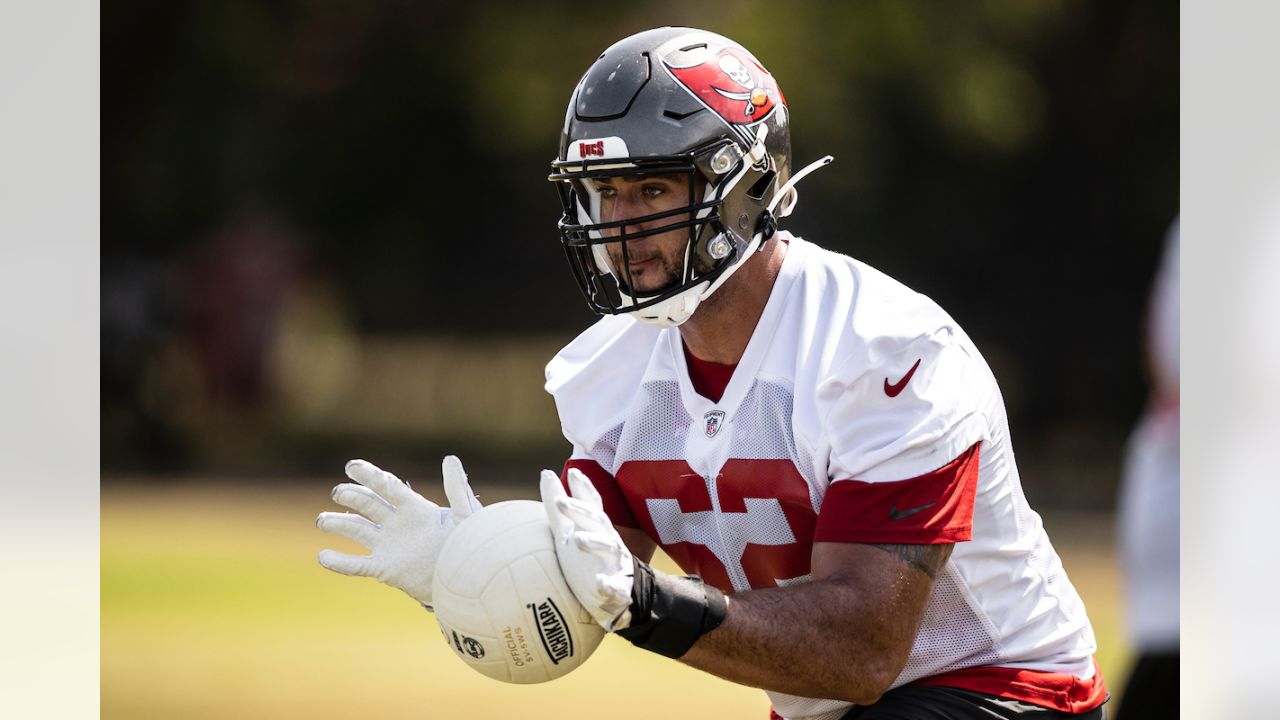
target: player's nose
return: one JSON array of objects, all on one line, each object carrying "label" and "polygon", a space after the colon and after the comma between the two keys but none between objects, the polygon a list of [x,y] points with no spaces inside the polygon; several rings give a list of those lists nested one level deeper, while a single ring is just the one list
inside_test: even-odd
[{"label": "player's nose", "polygon": [[[623,189],[618,191],[609,206],[607,216],[601,219],[605,222],[619,222],[642,217],[649,214],[638,194],[628,189]],[[611,231],[612,236],[619,236],[623,230],[633,233],[648,228],[645,222],[633,224],[627,224]]]}]

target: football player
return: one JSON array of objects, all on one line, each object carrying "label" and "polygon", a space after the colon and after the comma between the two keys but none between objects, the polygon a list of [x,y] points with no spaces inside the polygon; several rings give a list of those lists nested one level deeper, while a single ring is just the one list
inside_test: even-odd
[{"label": "football player", "polygon": [[[987,364],[964,330],[934,302],[873,268],[778,229],[797,201],[795,182],[829,157],[793,174],[787,103],[774,77],[742,46],[717,34],[686,28],[660,28],[629,37],[608,48],[585,73],[570,99],[552,175],[564,202],[560,234],[574,276],[591,308],[603,316],[550,361],[545,377],[573,452],[561,475],[544,471],[540,490],[551,519],[561,566],[577,597],[604,627],[644,647],[732,681],[766,689],[776,715],[785,718],[884,718],[1101,717],[1106,694],[1085,609],[1021,488],[1000,391]],[[651,569],[646,562],[658,545],[690,575],[676,578]]]},{"label": "football player", "polygon": [[[830,157],[793,172],[787,103],[775,79],[749,51],[723,36],[688,28],[657,28],[625,38],[600,54],[572,93],[552,174],[562,200],[561,239],[574,277],[591,308],[603,316],[548,363],[545,378],[573,453],[561,472],[543,471],[540,490],[556,541],[558,561],[573,592],[603,627],[638,645],[735,682],[765,689],[779,718],[1102,718],[1107,696],[1086,611],[1021,488],[1002,398],[988,365],[962,328],[936,304],[875,269],[777,228],[797,204],[796,182]],[[431,571],[443,540],[457,521],[479,508],[455,457],[443,467],[450,508],[438,508],[377,467],[355,460],[333,497],[361,514],[323,513],[318,524],[373,548],[370,557],[321,552],[320,563],[341,573],[376,576],[430,606]],[[689,575],[668,576],[647,564],[659,546]]]}]

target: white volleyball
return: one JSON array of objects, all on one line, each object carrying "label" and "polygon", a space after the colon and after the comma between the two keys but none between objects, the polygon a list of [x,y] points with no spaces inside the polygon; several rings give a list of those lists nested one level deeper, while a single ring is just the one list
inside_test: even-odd
[{"label": "white volleyball", "polygon": [[573,595],[560,570],[546,513],[541,501],[517,500],[491,504],[464,521],[448,537],[438,559],[433,582],[433,610],[446,641],[460,659],[480,673],[500,681],[525,684],[544,682],[563,676],[582,664],[596,649],[605,633]]}]

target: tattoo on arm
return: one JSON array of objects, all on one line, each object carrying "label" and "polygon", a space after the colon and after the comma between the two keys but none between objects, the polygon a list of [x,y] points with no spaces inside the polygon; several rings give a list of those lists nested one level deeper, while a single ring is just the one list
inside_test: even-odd
[{"label": "tattoo on arm", "polygon": [[932,579],[936,579],[936,574],[946,562],[950,555],[953,546],[949,544],[873,544],[872,546],[883,550],[897,556],[909,564],[925,573]]}]

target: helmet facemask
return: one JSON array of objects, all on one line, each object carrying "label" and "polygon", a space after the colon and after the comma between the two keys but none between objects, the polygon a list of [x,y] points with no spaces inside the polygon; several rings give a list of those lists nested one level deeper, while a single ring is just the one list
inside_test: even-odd
[{"label": "helmet facemask", "polygon": [[[564,211],[560,224],[561,238],[570,266],[592,309],[601,314],[636,313],[638,318],[647,319],[641,311],[663,304],[682,294],[699,296],[740,259],[760,229],[772,233],[772,223],[752,223],[763,218],[759,208],[733,207],[734,188],[745,182],[754,187],[771,185],[776,173],[765,171],[769,162],[744,155],[737,144],[725,140],[679,156],[558,161],[550,179],[557,180]],[[602,221],[599,182],[602,178],[640,178],[658,175],[678,177],[687,194],[684,206],[619,220]],[[657,289],[637,289],[631,267],[633,255],[629,242],[683,229],[687,236],[679,267],[669,283]],[[725,223],[726,215],[737,218],[737,223]]]}]

